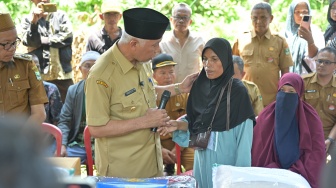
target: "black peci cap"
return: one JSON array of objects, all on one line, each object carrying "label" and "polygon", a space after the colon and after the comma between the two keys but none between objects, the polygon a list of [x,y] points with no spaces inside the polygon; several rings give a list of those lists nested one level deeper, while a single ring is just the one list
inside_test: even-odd
[{"label": "black peci cap", "polygon": [[135,8],[131,9],[123,11],[124,26],[126,33],[134,37],[142,39],[153,40],[161,39],[169,23],[169,19],[161,13],[152,9],[146,8]]},{"label": "black peci cap", "polygon": [[152,59],[152,68],[153,70],[157,68],[171,65],[175,65],[178,64],[174,62],[172,56],[171,56],[167,54],[163,53],[158,55]]}]

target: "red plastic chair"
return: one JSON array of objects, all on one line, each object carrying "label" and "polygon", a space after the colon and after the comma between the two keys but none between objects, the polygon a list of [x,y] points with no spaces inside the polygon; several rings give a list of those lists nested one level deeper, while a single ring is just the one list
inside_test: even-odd
[{"label": "red plastic chair", "polygon": [[87,175],[89,176],[93,176],[93,166],[94,164],[92,156],[91,143],[91,134],[90,134],[88,126],[86,126],[84,130],[84,142],[86,153],[86,163]]},{"label": "red plastic chair", "polygon": [[42,130],[47,133],[49,133],[55,137],[56,141],[56,156],[59,157],[61,156],[62,137],[62,133],[60,129],[56,126],[52,124],[43,122],[42,125]]},{"label": "red plastic chair", "polygon": [[177,169],[176,174],[179,175],[181,174],[181,149],[179,145],[175,143],[176,157],[177,165]]}]

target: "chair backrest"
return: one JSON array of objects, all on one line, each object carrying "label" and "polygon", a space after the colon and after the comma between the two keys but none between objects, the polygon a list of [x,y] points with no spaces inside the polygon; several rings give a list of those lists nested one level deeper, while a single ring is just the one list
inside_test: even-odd
[{"label": "chair backrest", "polygon": [[175,144],[176,157],[177,165],[177,169],[176,174],[179,175],[181,174],[181,151],[180,147],[176,142]]},{"label": "chair backrest", "polygon": [[62,133],[60,129],[56,126],[52,124],[43,122],[42,125],[42,130],[45,132],[49,133],[55,137],[56,143],[56,156],[59,157],[61,156],[62,137]]},{"label": "chair backrest", "polygon": [[88,126],[86,126],[84,130],[84,143],[86,152],[87,160],[86,158],[87,168],[87,175],[92,176],[93,176],[93,160],[92,156],[91,141],[91,134],[90,134]]}]

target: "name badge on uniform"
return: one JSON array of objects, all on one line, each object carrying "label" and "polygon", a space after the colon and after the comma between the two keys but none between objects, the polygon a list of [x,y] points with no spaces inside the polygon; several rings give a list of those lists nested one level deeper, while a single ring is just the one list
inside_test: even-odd
[{"label": "name badge on uniform", "polygon": [[315,93],[317,91],[315,90],[306,90],[306,93]]},{"label": "name badge on uniform", "polygon": [[132,89],[126,92],[125,91],[125,96],[127,96],[131,95],[131,94],[136,92],[136,90],[137,89],[133,88]]},{"label": "name badge on uniform", "polygon": [[37,80],[41,80],[42,79],[39,71],[36,65],[32,67],[32,69],[34,72],[37,79]]}]

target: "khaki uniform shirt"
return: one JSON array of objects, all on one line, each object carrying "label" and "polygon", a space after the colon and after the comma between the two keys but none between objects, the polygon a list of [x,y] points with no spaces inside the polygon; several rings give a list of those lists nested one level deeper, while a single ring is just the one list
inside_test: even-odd
[{"label": "khaki uniform shirt", "polygon": [[254,31],[246,32],[235,41],[233,48],[233,55],[238,55],[243,59],[244,63],[244,70],[246,73],[243,79],[251,81],[257,85],[260,90],[263,100],[264,107],[275,100],[277,91],[278,83],[280,76],[280,70],[289,67],[293,65],[292,58],[286,40],[278,35],[272,34],[269,29],[263,37],[259,38]]},{"label": "khaki uniform shirt", "polygon": [[24,114],[29,116],[31,111],[30,106],[34,105],[47,103],[48,99],[38,70],[35,64],[28,58],[21,56],[15,56],[13,62],[7,63],[0,63],[0,113],[2,117],[7,113],[15,113]]},{"label": "khaki uniform shirt", "polygon": [[[133,119],[145,115],[148,108],[156,108],[156,99],[155,90],[152,78],[147,76],[151,73],[146,72],[142,63],[135,66],[124,57],[115,43],[112,47],[108,50],[97,60],[95,65],[91,68],[90,73],[86,81],[85,89],[86,97],[86,108],[87,124],[90,126],[105,126],[109,120],[124,120]],[[121,136],[107,137],[99,138],[95,139],[95,163],[100,176],[126,177],[133,178],[145,178],[159,176],[163,176],[163,164],[159,133],[152,133],[150,129],[142,129]]]},{"label": "khaki uniform shirt", "polygon": [[263,110],[264,106],[263,107],[262,97],[257,85],[252,82],[244,80],[241,80],[244,85],[247,89],[250,99],[252,106],[254,110],[255,116],[258,116],[261,111]]},{"label": "khaki uniform shirt", "polygon": [[324,87],[317,83],[317,73],[310,73],[312,74],[302,75],[305,85],[304,100],[314,107],[322,121],[323,125],[325,139],[327,139],[331,130],[335,124],[336,120],[336,79],[335,74],[331,81]]}]

